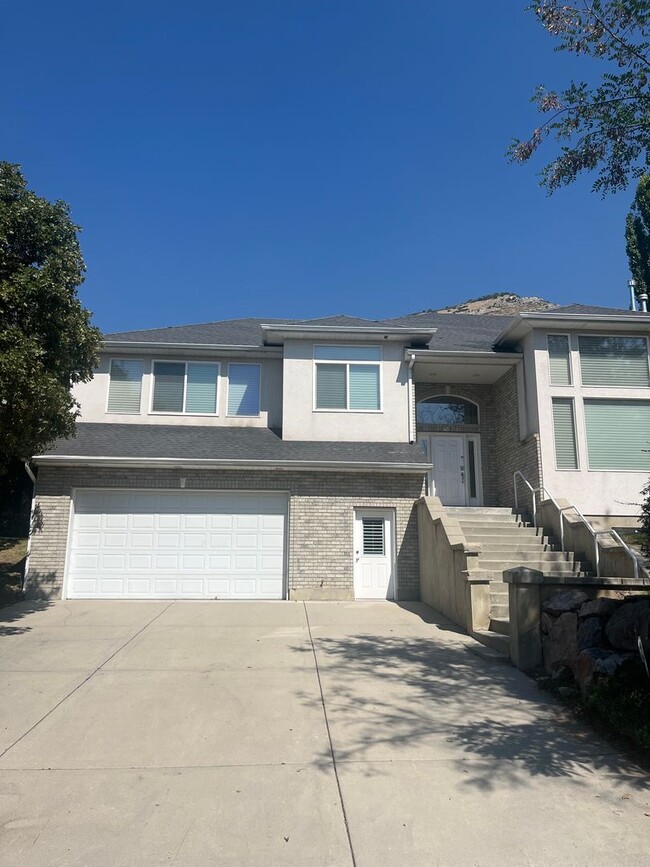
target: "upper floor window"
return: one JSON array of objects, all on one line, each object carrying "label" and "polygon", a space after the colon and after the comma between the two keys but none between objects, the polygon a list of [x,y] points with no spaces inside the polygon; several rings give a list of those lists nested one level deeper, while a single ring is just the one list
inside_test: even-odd
[{"label": "upper floor window", "polygon": [[261,368],[259,364],[243,363],[230,363],[228,367],[228,389],[227,412],[228,416],[240,416],[249,417],[258,416],[260,411],[260,382]]},{"label": "upper floor window", "polygon": [[314,347],[315,371],[315,409],[320,410],[381,411],[381,367],[382,349],[377,346],[333,346],[322,345]]},{"label": "upper floor window", "polygon": [[155,361],[153,367],[153,387],[152,412],[161,413],[213,415],[217,412],[219,364],[196,362],[169,362]]},{"label": "upper floor window", "polygon": [[589,470],[634,471],[647,473],[650,469],[650,450],[648,446],[648,432],[650,428],[650,401],[611,399],[584,399],[584,409]]},{"label": "upper floor window", "polygon": [[570,349],[569,339],[568,335],[548,335],[547,339],[548,345],[550,376],[550,381],[552,385],[571,385],[571,372]]},{"label": "upper floor window", "polygon": [[580,335],[579,343],[581,375],[583,385],[596,386],[611,386],[646,387],[650,385],[650,377],[648,365],[648,345],[645,337],[612,336],[586,336]]},{"label": "upper floor window", "polygon": [[134,414],[140,414],[143,367],[143,360],[131,359],[112,359],[110,366],[110,378],[107,411],[111,413]]},{"label": "upper floor window", "polygon": [[454,425],[478,425],[479,421],[478,414],[478,408],[476,404],[464,398],[447,395],[439,395],[417,402],[417,422],[421,424],[449,426]]}]

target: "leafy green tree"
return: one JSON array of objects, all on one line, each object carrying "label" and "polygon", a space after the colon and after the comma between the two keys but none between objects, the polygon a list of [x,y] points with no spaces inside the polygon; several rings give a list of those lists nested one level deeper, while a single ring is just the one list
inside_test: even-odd
[{"label": "leafy green tree", "polygon": [[535,91],[532,100],[546,119],[526,140],[514,139],[507,151],[512,162],[526,163],[549,136],[561,145],[555,157],[541,172],[541,184],[550,193],[573,182],[581,172],[598,172],[592,188],[604,195],[626,188],[631,178],[642,176],[650,166],[650,3],[646,0],[576,0],[569,4],[546,0],[528,7],[549,34],[559,40],[556,50],[589,56],[608,65],[595,84],[571,81],[568,87],[560,93],[540,85]]},{"label": "leafy green tree", "polygon": [[52,203],[30,191],[18,165],[0,161],[0,469],[4,469],[15,459],[26,460],[48,447],[57,437],[73,435],[78,405],[69,392],[72,384],[91,379],[101,338],[99,330],[90,324],[90,312],[82,307],[76,289],[82,283],[85,267],[77,237],[78,227],[71,222],[69,206],[60,200]]},{"label": "leafy green tree", "polygon": [[650,295],[650,175],[644,175],[639,182],[631,209],[626,219],[626,249],[631,273],[636,282],[636,294],[645,293]]}]

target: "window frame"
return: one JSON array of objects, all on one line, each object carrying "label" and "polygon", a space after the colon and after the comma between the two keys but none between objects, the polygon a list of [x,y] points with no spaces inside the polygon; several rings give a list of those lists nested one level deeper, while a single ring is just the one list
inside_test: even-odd
[{"label": "window frame", "polygon": [[[650,389],[650,344],[648,335],[639,334],[615,333],[581,332],[577,337],[577,345],[578,363],[580,371],[580,385],[585,389],[624,389],[628,390],[641,389]],[[584,382],[582,372],[582,364],[580,348],[580,337],[593,337],[600,338],[623,337],[629,337],[644,340],[646,345],[646,365],[648,369],[648,385],[632,385],[612,384],[598,385]]]},{"label": "window frame", "polygon": [[[204,417],[213,418],[219,415],[219,397],[221,373],[221,363],[218,361],[200,361],[177,359],[154,358],[151,362],[151,383],[148,414],[159,416],[173,416]],[[204,412],[200,413],[190,412],[186,412],[188,369],[189,364],[195,364],[216,366],[217,370],[216,381],[216,392],[215,411],[210,413]],[[153,408],[155,393],[155,363],[184,364],[185,368],[183,383],[183,409],[180,411],[168,411],[154,410]]]},{"label": "window frame", "polygon": [[[556,472],[569,473],[582,472],[581,461],[580,446],[578,438],[577,422],[576,401],[575,397],[571,395],[552,395],[550,402],[550,407],[551,411],[550,416],[552,427],[554,467]],[[561,467],[558,466],[558,454],[556,440],[554,411],[553,404],[555,400],[568,401],[571,403],[572,412],[573,434],[576,458],[576,467],[571,468]]]},{"label": "window frame", "polygon": [[[548,367],[548,371],[549,383],[552,388],[568,388],[575,385],[574,367],[572,358],[573,346],[572,336],[570,332],[547,332],[546,337],[546,344]],[[569,383],[554,383],[552,379],[551,358],[550,354],[549,337],[566,337],[568,346],[568,359]],[[582,375],[581,380],[582,383]]]},{"label": "window frame", "polygon": [[[260,418],[261,414],[262,375],[263,371],[261,362],[233,361],[229,361],[227,365],[227,375],[225,405],[227,418]],[[258,387],[258,410],[256,414],[231,414],[228,410],[230,386],[230,367],[233,365],[247,366],[251,367],[255,366],[259,368]]]},{"label": "window frame", "polygon": [[[129,358],[122,356],[110,356],[108,359],[108,385],[106,397],[105,413],[113,415],[142,415],[143,382],[145,374],[145,368],[144,359],[135,357]],[[109,409],[111,379],[112,365],[115,360],[115,362],[126,361],[138,361],[142,367],[142,371],[140,377],[140,390],[139,407],[137,412],[120,412]]]},{"label": "window frame", "polygon": [[[316,348],[334,346],[338,348],[341,344],[314,344],[312,348],[313,378],[312,382],[313,388],[313,394],[312,411],[319,413],[347,413],[370,414],[380,414],[384,413],[383,374],[383,350],[380,344],[354,344],[355,347],[374,349],[379,350],[380,359],[374,360],[316,359]],[[378,368],[379,376],[379,409],[356,409],[350,407],[350,365],[355,366],[369,366]],[[318,408],[317,403],[318,365],[337,365],[345,367],[346,389],[346,408]]]}]

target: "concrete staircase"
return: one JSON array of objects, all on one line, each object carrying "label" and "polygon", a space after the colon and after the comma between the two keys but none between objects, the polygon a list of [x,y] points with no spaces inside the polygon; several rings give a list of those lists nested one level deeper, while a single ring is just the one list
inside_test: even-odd
[{"label": "concrete staircase", "polygon": [[542,531],[528,525],[509,508],[485,507],[446,507],[447,512],[457,518],[468,543],[481,545],[481,552],[475,560],[471,571],[484,571],[490,574],[490,627],[475,636],[488,646],[509,654],[509,619],[508,586],[503,580],[503,571],[520,566],[527,566],[550,576],[581,576],[586,574],[586,564],[576,561],[571,552],[562,552],[553,539],[543,535]]}]

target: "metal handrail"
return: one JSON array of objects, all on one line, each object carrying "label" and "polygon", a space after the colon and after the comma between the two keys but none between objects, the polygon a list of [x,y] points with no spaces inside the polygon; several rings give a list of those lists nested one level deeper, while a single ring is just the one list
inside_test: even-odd
[{"label": "metal handrail", "polygon": [[591,535],[594,541],[594,562],[597,577],[600,578],[600,554],[598,542],[598,537],[602,535],[608,535],[616,540],[624,549],[632,561],[635,581],[639,579],[639,568],[638,559],[631,549],[614,529],[596,530],[576,506],[571,504],[562,508],[547,489],[542,485],[535,489],[520,471],[515,471],[513,479],[515,510],[518,511],[517,481],[518,477],[524,482],[531,492],[533,505],[533,526],[537,528],[536,514],[537,502],[537,494],[548,497],[557,510],[560,520],[560,532],[562,552],[565,552],[564,537],[564,513],[572,510],[578,515]]},{"label": "metal handrail", "polygon": [[531,492],[533,508],[532,511],[532,522],[534,527],[537,527],[536,520],[536,490],[525,477],[522,472],[518,470],[514,472],[513,477],[514,495],[515,509],[518,513],[518,502],[517,479],[519,478],[524,482]]}]

